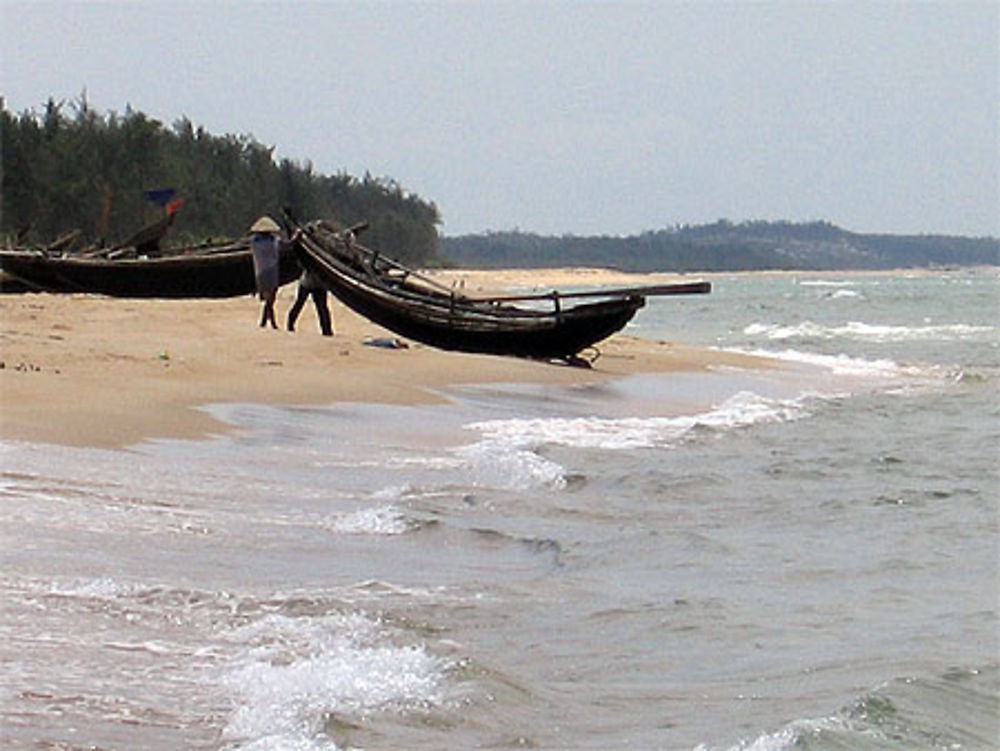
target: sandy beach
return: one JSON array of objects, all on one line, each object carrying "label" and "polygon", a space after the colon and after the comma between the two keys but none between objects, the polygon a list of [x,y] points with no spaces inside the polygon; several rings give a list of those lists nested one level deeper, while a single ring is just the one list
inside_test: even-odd
[{"label": "sandy beach", "polygon": [[[336,336],[321,337],[311,301],[300,315],[296,333],[258,328],[259,302],[252,296],[223,300],[134,300],[85,295],[15,294],[0,296],[0,398],[2,402],[1,439],[118,448],[149,438],[198,437],[227,429],[198,406],[226,402],[314,404],[354,401],[409,404],[444,400],[443,389],[460,384],[514,382],[574,385],[643,372],[697,370],[720,365],[760,366],[765,361],[663,342],[650,342],[619,334],[599,344],[601,354],[591,370],[525,360],[447,352],[410,342],[405,350],[367,346],[365,339],[393,336],[331,300]],[[669,281],[664,275],[640,276],[597,270],[554,269],[543,272],[434,272],[439,281],[461,287],[467,293],[517,286],[622,285]],[[294,284],[280,289],[277,310],[281,323],[296,293]]]},{"label": "sandy beach", "polygon": [[[334,306],[337,336],[324,339],[308,306],[295,333],[259,329],[256,299],[165,301],[43,295],[0,295],[4,554],[0,654],[12,686],[0,699],[0,746],[32,748],[296,748],[584,748],[786,748],[801,736],[822,751],[871,746],[871,738],[903,738],[907,748],[928,749],[926,737],[987,749],[996,734],[1000,669],[996,658],[997,510],[996,411],[1000,372],[996,270],[863,275],[842,273],[706,275],[715,287],[707,297],[651,300],[627,330],[604,341],[593,370],[512,359],[448,353],[417,345],[395,351],[364,346],[365,336],[387,334]],[[652,278],[562,270],[544,273],[434,273],[468,291],[645,282]],[[289,286],[278,301],[282,319],[295,289]],[[763,361],[724,352],[765,352]]]}]

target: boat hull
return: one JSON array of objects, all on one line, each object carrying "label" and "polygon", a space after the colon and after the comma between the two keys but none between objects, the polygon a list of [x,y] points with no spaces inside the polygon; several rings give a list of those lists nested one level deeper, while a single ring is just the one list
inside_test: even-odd
[{"label": "boat hull", "polygon": [[[36,251],[0,250],[0,271],[20,284],[21,289],[58,293],[86,293],[133,298],[225,298],[250,294],[256,290],[252,257],[248,245],[237,245],[232,250],[184,252],[153,258],[123,259],[112,260],[74,256],[52,257]],[[294,253],[289,252],[282,255],[279,277],[281,285],[293,281],[300,272]]]},{"label": "boat hull", "polygon": [[477,304],[445,295],[407,290],[401,285],[397,288],[348,265],[319,243],[305,239],[297,245],[300,264],[312,271],[338,299],[360,315],[401,336],[445,350],[546,359],[571,360],[580,352],[623,328],[646,302],[638,295],[577,305],[559,310],[543,311],[516,306]]}]

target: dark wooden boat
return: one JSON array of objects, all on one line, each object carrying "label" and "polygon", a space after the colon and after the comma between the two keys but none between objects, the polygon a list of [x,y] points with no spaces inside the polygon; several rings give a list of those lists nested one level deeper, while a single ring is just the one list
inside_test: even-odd
[{"label": "dark wooden boat", "polygon": [[533,295],[474,298],[461,295],[358,243],[351,231],[336,233],[321,221],[297,226],[289,216],[288,221],[300,229],[296,245],[300,264],[315,274],[338,299],[359,314],[401,336],[446,350],[516,356],[584,364],[578,353],[622,329],[644,305],[647,296],[705,293],[711,291],[708,282]]},{"label": "dark wooden boat", "polygon": [[[247,241],[224,244],[162,250],[156,255],[147,257],[126,248],[113,249],[102,254],[74,253],[53,253],[47,249],[0,249],[0,270],[6,278],[18,283],[22,290],[62,293],[89,293],[132,298],[224,298],[249,294],[256,290],[251,250]],[[293,281],[300,273],[294,251],[290,248],[282,255],[279,276],[281,284]]]}]

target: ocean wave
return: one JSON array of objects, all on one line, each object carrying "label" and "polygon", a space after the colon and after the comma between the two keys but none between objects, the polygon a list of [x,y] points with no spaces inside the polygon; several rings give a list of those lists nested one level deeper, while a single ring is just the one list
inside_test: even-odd
[{"label": "ocean wave", "polygon": [[854,321],[842,325],[830,326],[808,321],[792,325],[786,325],[770,323],[753,323],[742,329],[745,336],[762,337],[769,340],[806,339],[820,340],[843,339],[880,343],[923,341],[963,341],[983,339],[996,332],[996,327],[963,323],[919,326],[877,325]]},{"label": "ocean wave", "polygon": [[54,582],[50,584],[48,594],[59,597],[91,599],[113,599],[125,595],[130,594],[134,591],[134,587],[118,581],[109,577],[100,577],[98,578],[77,580],[66,582]]},{"label": "ocean wave", "polygon": [[797,282],[799,286],[810,287],[848,287],[855,286],[857,282],[849,281],[815,280],[802,280]]},{"label": "ocean wave", "polygon": [[136,581],[121,580],[108,577],[46,582],[25,582],[23,595],[25,599],[38,600],[63,601],[73,607],[91,610],[96,603],[102,612],[152,612],[167,608],[190,617],[198,610],[230,612],[234,606],[235,598],[229,592],[182,587],[174,587]]},{"label": "ocean wave", "polygon": [[354,511],[332,515],[324,521],[323,527],[335,533],[359,535],[383,535],[390,536],[404,534],[420,527],[420,522],[409,518],[400,510],[392,505],[384,505],[375,507],[363,508]]},{"label": "ocean wave", "polygon": [[561,489],[566,486],[565,470],[562,466],[535,453],[530,446],[519,441],[510,441],[501,436],[492,436],[483,441],[456,449],[456,453],[470,472],[473,484],[515,490],[543,487]]},{"label": "ocean wave", "polygon": [[513,535],[503,531],[487,528],[474,528],[469,531],[478,538],[496,544],[505,544],[510,543],[527,550],[532,553],[552,556],[554,563],[559,564],[563,549],[558,540],[552,538],[536,537],[524,537]]},{"label": "ocean wave", "polygon": [[599,417],[555,418],[523,418],[485,421],[466,426],[482,433],[485,440],[478,446],[505,447],[506,451],[524,452],[547,444],[590,449],[623,450],[675,444],[697,429],[724,431],[760,423],[795,420],[808,415],[804,397],[793,399],[771,399],[747,390],[734,395],[713,409],[699,414],[668,417],[603,418]]},{"label": "ocean wave", "polygon": [[358,613],[295,618],[271,614],[227,633],[228,640],[237,644],[241,651],[222,678],[237,703],[221,736],[229,748],[252,749],[338,749],[332,733],[336,727],[355,727],[349,718],[358,719],[371,712],[440,704],[443,700],[442,687],[449,662],[429,653],[422,645],[393,645],[393,637],[380,622]]},{"label": "ocean wave", "polygon": [[800,351],[795,349],[775,350],[732,348],[725,348],[726,351],[820,367],[835,375],[888,379],[923,377],[937,378],[941,375],[940,369],[934,366],[924,366],[904,365],[888,358],[870,359],[849,356],[845,354],[830,355]]},{"label": "ocean wave", "polygon": [[862,297],[861,293],[857,291],[848,289],[839,289],[824,296],[828,299],[857,299]]},{"label": "ocean wave", "polygon": [[[728,751],[783,751],[799,748],[818,749],[877,749],[881,751],[918,751],[947,748],[954,749],[993,748],[996,741],[996,709],[1000,691],[1000,669],[992,666],[983,669],[955,670],[934,678],[900,678],[889,681],[828,717],[796,720],[779,729],[735,744]],[[694,751],[709,751],[709,747],[700,744]]]}]

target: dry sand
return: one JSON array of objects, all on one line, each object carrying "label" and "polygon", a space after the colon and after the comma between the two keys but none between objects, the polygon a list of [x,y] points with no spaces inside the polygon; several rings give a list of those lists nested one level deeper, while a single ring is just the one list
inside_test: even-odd
[{"label": "dry sand", "polygon": [[[408,349],[383,349],[364,345],[365,338],[393,336],[331,300],[336,336],[321,337],[311,301],[304,307],[295,333],[258,328],[259,304],[253,296],[224,300],[129,300],[86,295],[13,294],[0,296],[0,439],[104,447],[123,447],[148,438],[199,437],[227,429],[198,406],[211,403],[246,402],[289,404],[328,404],[344,400],[409,404],[443,400],[446,387],[460,384],[512,382],[576,385],[642,372],[702,370],[713,366],[768,367],[766,362],[746,357],[617,335],[598,345],[602,354],[591,370],[511,358],[445,352],[411,342]],[[636,276],[601,270],[566,270],[535,272],[439,272],[435,277],[470,292],[518,286],[563,287],[570,285],[663,283],[665,276]],[[279,292],[277,312],[281,324],[294,296],[295,285],[288,285]]]}]

